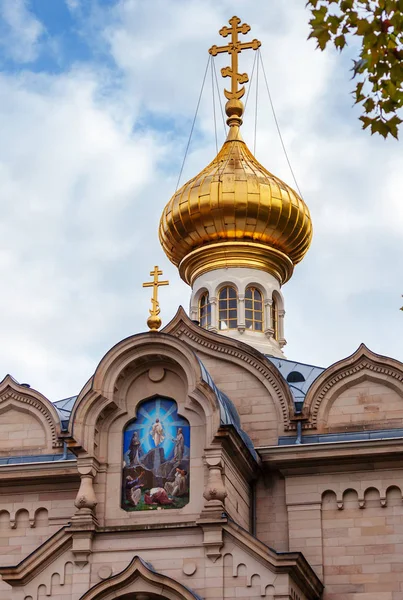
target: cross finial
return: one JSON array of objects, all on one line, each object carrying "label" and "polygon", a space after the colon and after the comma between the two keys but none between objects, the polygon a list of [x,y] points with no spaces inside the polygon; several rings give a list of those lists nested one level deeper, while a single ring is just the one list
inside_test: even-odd
[{"label": "cross finial", "polygon": [[143,287],[153,287],[153,294],[151,300],[152,308],[149,310],[150,316],[147,321],[147,324],[150,330],[155,332],[159,329],[162,323],[161,319],[159,316],[160,312],[160,308],[158,298],[158,287],[166,285],[169,285],[169,281],[160,281],[158,276],[163,275],[162,269],[161,271],[158,266],[155,266],[153,271],[151,271],[149,275],[153,277],[153,281],[143,283]]},{"label": "cross finial", "polygon": [[226,37],[231,34],[231,41],[225,46],[218,46],[214,45],[210,48],[209,52],[213,57],[220,53],[226,52],[231,55],[231,67],[226,67],[220,70],[223,77],[231,77],[231,91],[223,90],[227,99],[226,108],[226,113],[228,117],[227,124],[230,126],[242,124],[242,116],[244,108],[243,104],[240,99],[242,98],[245,92],[245,88],[243,84],[249,81],[247,73],[238,73],[238,55],[242,50],[249,49],[257,50],[261,44],[260,40],[254,39],[250,42],[241,43],[238,38],[238,34],[247,34],[250,30],[250,26],[245,23],[241,24],[241,20],[235,16],[229,20],[230,27],[224,26],[219,32],[221,36]]}]

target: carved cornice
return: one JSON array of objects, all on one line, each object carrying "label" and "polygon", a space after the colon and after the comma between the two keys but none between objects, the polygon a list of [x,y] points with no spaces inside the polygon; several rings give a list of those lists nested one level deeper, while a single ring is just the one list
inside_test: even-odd
[{"label": "carved cornice", "polygon": [[316,428],[320,406],[327,395],[339,382],[346,381],[360,373],[366,371],[375,378],[378,377],[388,380],[401,390],[403,396],[403,364],[396,360],[378,355],[374,353],[362,343],[354,354],[336,363],[324,371],[313,384],[308,391],[304,404],[304,414],[309,417],[309,422],[306,424],[307,428]]},{"label": "carved cornice", "polygon": [[[51,433],[52,447],[55,448],[63,447],[63,441],[58,439],[58,431],[56,425],[55,419],[50,410],[44,402],[50,402],[44,398],[44,401],[30,394],[30,388],[27,388],[28,392],[23,392],[15,389],[14,386],[7,385],[4,391],[0,392],[0,410],[7,401],[11,404],[13,400],[19,403],[27,405],[27,406],[42,414]],[[2,383],[6,381],[5,379]]]},{"label": "carved cornice", "polygon": [[271,386],[275,394],[275,400],[278,400],[281,408],[285,430],[296,429],[290,422],[290,417],[294,416],[294,403],[288,386],[281,374],[276,371],[262,354],[242,342],[228,338],[204,329],[195,325],[189,318],[182,307],[179,307],[178,312],[172,320],[162,331],[178,338],[185,338],[193,342],[192,346],[197,346],[208,351],[224,355],[238,360],[249,365],[256,372],[260,373],[263,377]]},{"label": "carved cornice", "polygon": [[63,527],[49,538],[33,552],[15,566],[8,566],[0,567],[0,575],[4,581],[13,587],[18,586],[25,585],[30,581],[49,564],[71,547],[72,543],[72,534],[68,531],[67,527]]},{"label": "carved cornice", "polygon": [[367,463],[372,470],[376,460],[381,465],[386,461],[392,461],[396,464],[396,468],[400,468],[403,463],[403,438],[389,438],[387,439],[355,440],[331,443],[326,442],[283,445],[279,446],[257,447],[256,450],[262,461],[263,468],[274,469],[279,469],[285,474],[292,471],[297,473],[317,472],[317,468],[322,466],[326,468],[326,472],[338,471],[341,464],[346,468],[350,465],[360,464],[361,471],[362,465]]},{"label": "carved cornice", "polygon": [[27,469],[27,463],[0,465],[0,486],[4,487],[8,486],[12,483],[24,481],[28,484],[40,482],[47,482],[48,484],[63,481],[75,482],[77,483],[81,480],[77,470],[77,462],[75,458],[73,459],[56,461],[42,462],[30,462]]}]

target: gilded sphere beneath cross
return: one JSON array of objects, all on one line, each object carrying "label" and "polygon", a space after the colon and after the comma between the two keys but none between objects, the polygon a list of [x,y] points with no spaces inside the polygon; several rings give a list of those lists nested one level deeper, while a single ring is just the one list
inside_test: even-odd
[{"label": "gilded sphere beneath cross", "polygon": [[160,317],[155,315],[151,315],[147,320],[147,326],[149,327],[150,331],[157,331],[161,326],[162,322]]},{"label": "gilded sphere beneath cross", "polygon": [[229,99],[225,105],[225,109],[227,116],[236,116],[240,118],[242,117],[244,110],[244,106],[242,102],[242,101],[235,99]]}]

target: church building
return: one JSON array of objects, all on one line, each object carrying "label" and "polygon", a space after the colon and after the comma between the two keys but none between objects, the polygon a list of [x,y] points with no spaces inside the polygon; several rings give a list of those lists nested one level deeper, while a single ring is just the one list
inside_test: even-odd
[{"label": "church building", "polygon": [[177,191],[162,211],[158,237],[165,252],[191,290],[189,313],[180,306],[174,318],[161,330],[158,296],[162,273],[157,266],[151,273],[152,303],[147,330],[120,341],[107,352],[76,396],[52,403],[38,391],[6,374],[0,383],[0,600],[259,600],[403,600],[403,363],[374,353],[364,345],[326,369],[285,358],[285,301],[283,287],[307,252],[313,235],[310,213],[301,196],[258,162],[241,137],[244,85],[249,78],[237,68],[243,50],[260,48],[259,40],[240,42],[251,28],[234,16],[220,31],[228,45],[211,47],[210,54],[228,53],[231,63],[221,73],[230,79],[230,90],[225,90],[228,136],[222,148],[208,166]]}]

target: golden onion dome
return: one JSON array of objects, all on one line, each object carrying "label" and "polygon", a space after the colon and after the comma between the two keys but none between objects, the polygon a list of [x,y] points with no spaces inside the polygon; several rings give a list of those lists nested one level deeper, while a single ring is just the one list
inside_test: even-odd
[{"label": "golden onion dome", "polygon": [[[226,111],[230,128],[227,139],[218,154],[210,164],[175,193],[164,209],[160,222],[159,233],[160,241],[167,256],[179,269],[182,279],[192,285],[195,278],[213,269],[233,267],[255,268],[273,274],[282,284],[291,277],[294,265],[301,261],[309,248],[312,236],[312,226],[309,211],[303,200],[293,189],[267,170],[258,162],[242,139],[239,130],[242,121],[243,105],[239,98],[239,92],[232,93],[225,91],[227,98]],[[214,46],[209,52],[217,52],[221,49]]]},{"label": "golden onion dome", "polygon": [[263,167],[254,157],[240,136],[238,128],[231,127],[229,137],[216,157],[203,171],[180,188],[166,205],[161,218],[159,232],[161,244],[167,256],[179,269],[181,277],[191,285],[196,277],[209,270],[225,267],[245,267],[261,269],[275,275],[282,284],[291,277],[294,265],[301,261],[309,248],[312,236],[312,226],[308,207],[294,190]]}]

